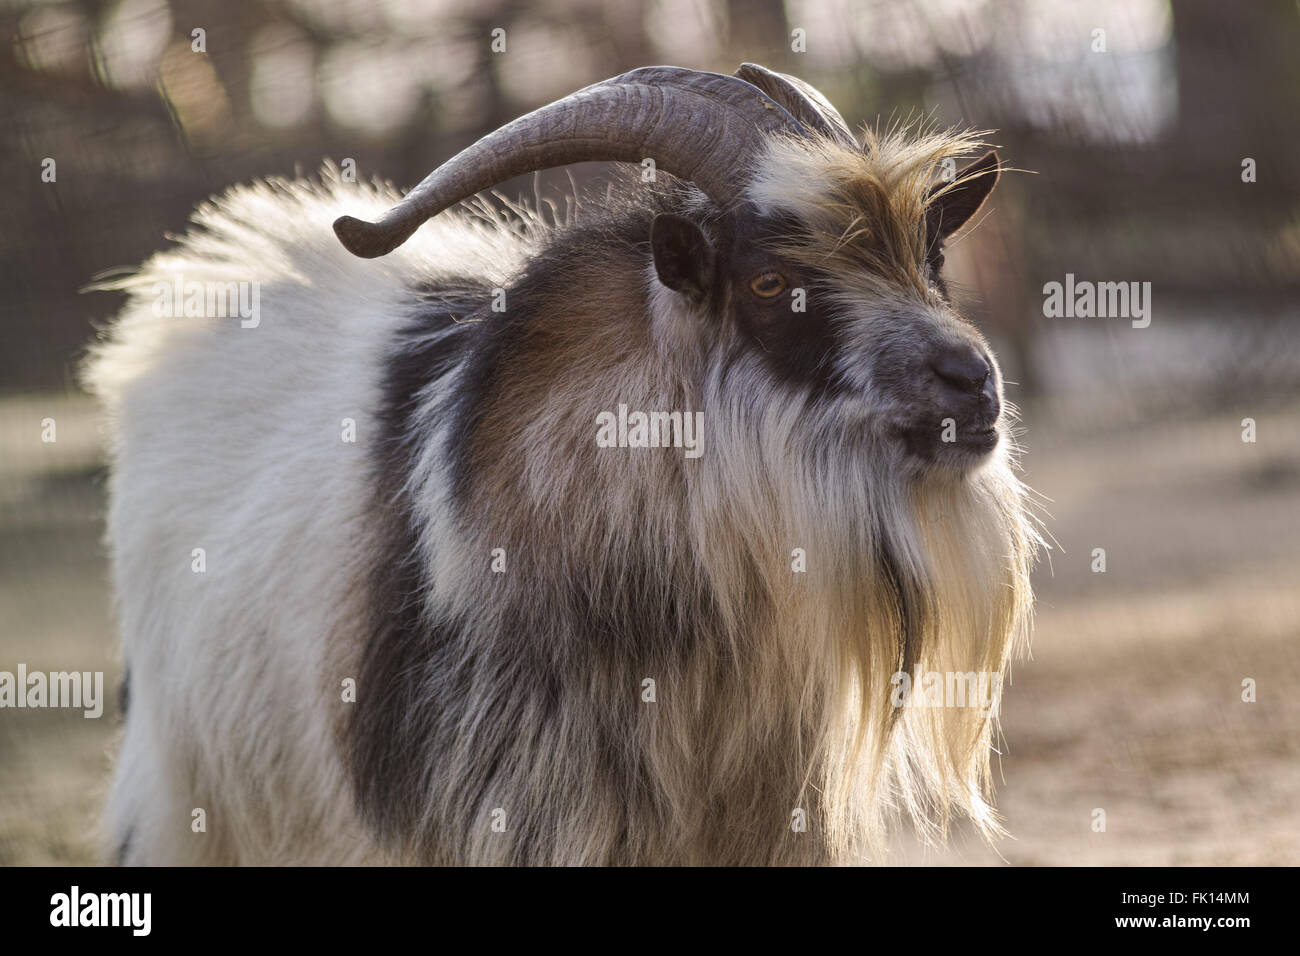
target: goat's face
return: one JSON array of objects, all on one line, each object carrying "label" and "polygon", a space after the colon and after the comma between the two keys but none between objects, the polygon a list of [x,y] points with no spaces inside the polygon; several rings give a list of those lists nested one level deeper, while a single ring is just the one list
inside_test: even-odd
[{"label": "goat's face", "polygon": [[[859,244],[858,255],[838,250],[828,254],[826,238],[794,209],[775,203],[748,205],[704,225],[677,214],[661,214],[654,222],[650,241],[658,280],[723,327],[701,331],[715,335],[722,349],[749,351],[778,394],[796,394],[817,406],[819,426],[839,431],[847,442],[867,434],[892,447],[915,469],[965,472],[993,453],[1001,439],[1003,402],[999,369],[982,335],[951,306],[942,274],[944,241],[973,216],[997,179],[997,159],[991,154],[957,176],[956,186],[924,198],[923,214],[900,224],[920,233],[902,249],[888,247],[900,222],[862,223],[863,233],[841,247]],[[896,211],[886,195],[877,210]]]}]

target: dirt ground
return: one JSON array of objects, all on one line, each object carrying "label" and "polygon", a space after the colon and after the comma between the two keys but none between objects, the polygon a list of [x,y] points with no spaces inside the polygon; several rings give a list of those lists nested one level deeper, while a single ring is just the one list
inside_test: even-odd
[{"label": "dirt ground", "polygon": [[[1044,416],[1027,424],[1026,478],[1047,500],[1048,526],[1059,544],[1034,575],[1039,601],[1032,656],[1016,663],[1004,704],[998,804],[1011,836],[990,848],[959,828],[945,848],[927,848],[900,832],[890,862],[914,864],[1272,865],[1300,863],[1300,460],[1300,407],[1257,413],[1258,441],[1242,443],[1240,415],[1099,429]],[[101,551],[103,475],[97,437],[84,401],[25,397],[0,402],[0,668],[104,670],[108,699],[101,720],[61,710],[0,710],[0,865],[98,863],[96,827],[117,733],[117,663],[106,568]],[[57,443],[40,443],[40,421],[57,420]],[[1092,572],[1094,547],[1106,549],[1106,573]],[[1255,681],[1257,701],[1242,702],[1243,679]],[[1093,831],[1097,809],[1105,811],[1105,832]]]}]

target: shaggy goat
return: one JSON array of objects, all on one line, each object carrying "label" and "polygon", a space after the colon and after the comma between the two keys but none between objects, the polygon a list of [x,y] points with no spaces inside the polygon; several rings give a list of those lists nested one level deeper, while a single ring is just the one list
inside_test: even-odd
[{"label": "shaggy goat", "polygon": [[[980,145],[973,134],[866,130],[860,143],[819,93],[798,80],[745,64],[734,77],[656,66],[601,82],[504,126],[441,166],[375,224],[344,216],[333,224],[344,251],[327,229],[340,208],[381,210],[399,197],[325,173],[322,185],[274,182],[233,189],[198,210],[193,231],[120,283],[131,299],[86,371],[113,424],[110,538],[132,699],[107,821],[117,858],[129,863],[762,864],[878,860],[886,823],[898,812],[937,834],[957,811],[996,833],[987,777],[995,714],[975,706],[901,706],[900,674],[993,675],[990,703],[1031,608],[1028,572],[1038,541],[1013,466],[999,371],[981,335],[953,310],[941,276],[943,243],[978,210],[999,175],[993,152],[944,182],[939,171]],[[514,175],[587,159],[642,164],[567,223],[451,213],[416,233],[426,219]],[[165,316],[176,285],[255,281],[260,293],[257,322]],[[698,420],[695,451],[650,446],[645,421],[677,440]]]}]

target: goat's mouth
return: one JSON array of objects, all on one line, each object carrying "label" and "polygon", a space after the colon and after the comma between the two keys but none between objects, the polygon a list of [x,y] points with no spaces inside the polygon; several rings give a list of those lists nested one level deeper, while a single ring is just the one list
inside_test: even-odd
[{"label": "goat's mouth", "polygon": [[1000,438],[1000,433],[994,424],[981,429],[974,430],[964,439],[963,446],[973,451],[990,452],[996,447]]},{"label": "goat's mouth", "polygon": [[997,421],[960,421],[949,418],[936,422],[916,423],[898,430],[899,437],[908,456],[919,463],[963,467],[973,466],[994,452],[1002,439]]}]

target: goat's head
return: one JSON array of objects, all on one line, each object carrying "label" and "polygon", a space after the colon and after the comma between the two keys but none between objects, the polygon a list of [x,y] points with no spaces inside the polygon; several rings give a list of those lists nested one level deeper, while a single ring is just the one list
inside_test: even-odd
[{"label": "goat's head", "polygon": [[893,451],[902,466],[914,471],[966,471],[998,447],[1003,422],[1000,372],[981,335],[952,308],[942,275],[944,243],[976,213],[998,179],[999,158],[992,152],[938,183],[942,169],[955,170],[955,158],[981,145],[973,134],[865,133],[861,144],[823,95],[799,80],[747,63],[733,77],[668,67],[645,68],[596,84],[504,126],[438,168],[376,224],[342,216],[334,228],[347,249],[364,258],[384,255],[406,240],[422,222],[466,197],[524,172],[585,160],[655,161],[657,168],[695,184],[708,200],[656,216],[647,237],[660,294],[652,297],[657,320],[678,325],[668,340],[685,353],[727,355],[729,368],[739,364],[822,407],[821,426]]}]

